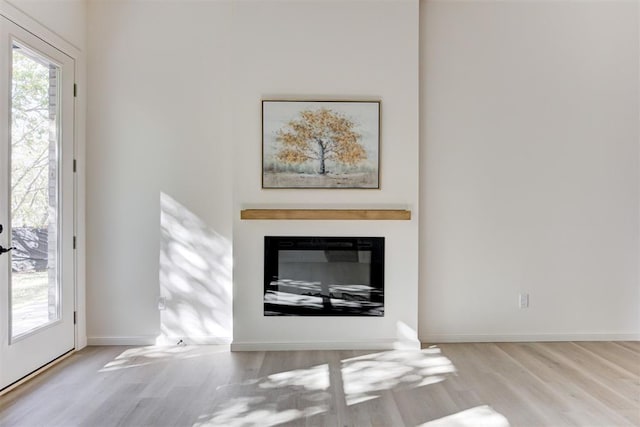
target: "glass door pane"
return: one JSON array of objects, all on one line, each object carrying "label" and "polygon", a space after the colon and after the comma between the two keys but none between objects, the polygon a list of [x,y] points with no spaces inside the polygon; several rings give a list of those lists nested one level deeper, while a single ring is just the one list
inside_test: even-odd
[{"label": "glass door pane", "polygon": [[38,54],[15,42],[12,46],[10,166],[11,233],[13,250],[11,254],[11,338],[20,337],[60,319],[60,295],[58,267],[58,199],[59,104],[59,93],[60,67]]}]

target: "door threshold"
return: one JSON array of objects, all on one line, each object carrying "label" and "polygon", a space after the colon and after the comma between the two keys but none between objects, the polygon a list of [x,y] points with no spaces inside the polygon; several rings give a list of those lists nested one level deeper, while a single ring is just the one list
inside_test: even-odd
[{"label": "door threshold", "polygon": [[65,353],[41,367],[4,388],[0,390],[0,397],[5,395],[38,376],[46,371],[69,357],[75,353],[76,349],[74,348]]}]

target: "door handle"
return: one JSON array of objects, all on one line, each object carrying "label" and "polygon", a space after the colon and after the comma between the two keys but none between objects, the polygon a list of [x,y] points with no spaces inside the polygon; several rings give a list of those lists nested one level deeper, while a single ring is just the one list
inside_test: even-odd
[{"label": "door handle", "polygon": [[13,247],[5,248],[1,246],[0,247],[0,255],[1,255],[10,251],[16,248]]}]

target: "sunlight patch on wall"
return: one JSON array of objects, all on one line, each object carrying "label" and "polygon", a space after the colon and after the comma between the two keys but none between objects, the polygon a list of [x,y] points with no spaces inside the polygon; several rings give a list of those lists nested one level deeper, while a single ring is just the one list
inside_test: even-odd
[{"label": "sunlight patch on wall", "polygon": [[160,223],[160,273],[159,277],[161,305],[165,306],[160,310],[161,332],[157,344],[175,344],[180,339],[189,344],[221,344],[230,343],[232,338],[232,284],[231,280],[232,262],[231,244],[229,240],[209,227],[205,222],[183,205],[163,192],[160,201],[161,214]]},{"label": "sunlight patch on wall", "polygon": [[396,324],[396,340],[394,343],[394,349],[399,350],[403,350],[414,349],[418,350],[422,347],[416,330],[405,323],[406,322],[399,321]]}]

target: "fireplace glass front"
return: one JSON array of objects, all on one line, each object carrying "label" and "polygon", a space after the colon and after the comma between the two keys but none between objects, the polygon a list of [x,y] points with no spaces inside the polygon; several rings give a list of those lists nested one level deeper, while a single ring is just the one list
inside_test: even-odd
[{"label": "fireplace glass front", "polygon": [[265,236],[264,289],[264,315],[269,316],[384,316],[384,237],[309,237]]}]

